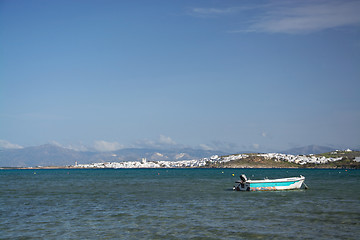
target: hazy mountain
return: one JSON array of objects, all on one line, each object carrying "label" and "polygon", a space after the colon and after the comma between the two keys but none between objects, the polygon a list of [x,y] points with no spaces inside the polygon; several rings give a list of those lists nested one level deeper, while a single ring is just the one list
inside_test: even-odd
[{"label": "hazy mountain", "polygon": [[197,159],[217,154],[218,155],[224,155],[225,153],[217,151],[202,150],[189,148],[179,149],[145,149],[133,148],[123,149],[112,152],[83,152],[65,148],[49,144],[44,145],[19,149],[4,149],[0,150],[0,167],[21,167],[44,166],[57,166],[74,165],[76,161],[80,164],[86,163],[120,161],[137,161],[144,157],[151,161],[162,160],[167,160],[171,161],[176,160],[186,160]]},{"label": "hazy mountain", "polygon": [[322,146],[314,145],[310,145],[308,146],[295,148],[289,149],[285,151],[281,152],[286,154],[301,155],[316,154],[330,152],[336,150],[335,148],[331,147]]},{"label": "hazy mountain", "polygon": [[157,161],[164,160],[168,160],[172,161],[177,160],[186,160],[197,159],[206,157],[210,157],[212,155],[224,155],[225,153],[220,151],[216,151],[196,149],[189,148],[175,149],[147,149],[131,148],[127,148],[129,149],[124,149],[113,152],[118,156],[114,157],[122,161],[135,161],[140,159],[144,157],[150,160]]},{"label": "hazy mountain", "polygon": [[[29,147],[18,149],[0,149],[0,167],[22,167],[45,166],[59,166],[74,165],[76,161],[80,164],[102,162],[138,161],[142,158],[146,158],[150,161],[155,161],[166,160],[170,161],[198,159],[215,155],[224,156],[222,155],[232,154],[218,151],[205,150],[188,148],[176,149],[161,149],[139,148],[127,148],[111,152],[81,151],[77,151],[70,149],[61,147],[56,145],[47,144],[42,146]],[[317,154],[337,150],[330,147],[311,145],[310,146],[295,148],[284,151],[282,153],[298,155]]]},{"label": "hazy mountain", "polygon": [[59,166],[74,164],[75,159],[80,162],[84,162],[86,159],[87,153],[74,151],[74,150],[64,148],[49,144],[44,145],[24,148],[20,149],[4,149],[0,151],[0,166],[5,167],[14,167],[37,166]]}]

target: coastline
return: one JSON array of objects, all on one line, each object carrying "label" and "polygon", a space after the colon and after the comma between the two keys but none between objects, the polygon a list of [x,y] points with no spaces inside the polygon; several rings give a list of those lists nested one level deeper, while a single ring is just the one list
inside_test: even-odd
[{"label": "coastline", "polygon": [[0,167],[1,170],[8,169],[29,169],[33,170],[42,169],[117,169],[140,168],[160,169],[183,168],[270,168],[279,169],[283,168],[304,169],[360,169],[360,151],[340,151],[338,152],[334,152],[315,155],[314,154],[306,155],[296,155],[273,153],[241,154],[237,154],[220,157],[216,155],[206,158],[194,160],[168,161],[147,161],[145,157],[140,161],[107,162],[84,164],[80,164],[61,166],[57,166],[7,167]]},{"label": "coastline", "polygon": [[351,169],[356,170],[360,169],[360,166],[356,167],[346,166],[342,167],[330,166],[306,166],[290,167],[268,166],[246,166],[242,165],[240,166],[229,166],[207,167],[156,167],[152,168],[146,167],[130,168],[122,167],[124,168],[101,167],[96,167],[88,168],[72,166],[55,166],[33,167],[0,167],[0,170],[80,170],[101,169],[216,169],[214,168],[223,169],[335,169]]}]

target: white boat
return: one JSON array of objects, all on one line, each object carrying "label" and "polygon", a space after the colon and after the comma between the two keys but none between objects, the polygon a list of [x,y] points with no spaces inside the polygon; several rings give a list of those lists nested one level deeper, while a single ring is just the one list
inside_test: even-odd
[{"label": "white boat", "polygon": [[305,188],[306,190],[307,187],[305,183],[304,183],[305,177],[301,175],[298,177],[285,178],[275,179],[253,180],[248,180],[244,174],[240,175],[240,180],[236,181],[237,186],[235,187],[234,185],[233,190],[242,191],[262,191],[281,190],[285,190],[300,189],[303,184],[304,184]]}]

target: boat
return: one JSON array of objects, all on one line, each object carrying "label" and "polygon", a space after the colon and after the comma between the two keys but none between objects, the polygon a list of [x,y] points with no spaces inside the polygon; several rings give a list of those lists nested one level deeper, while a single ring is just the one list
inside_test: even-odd
[{"label": "boat", "polygon": [[234,185],[233,190],[242,191],[264,191],[285,190],[300,189],[304,183],[305,189],[307,189],[307,187],[304,181],[305,181],[305,177],[301,175],[298,177],[283,178],[277,179],[252,180],[248,180],[244,173],[243,175],[240,175],[240,180],[236,181],[237,186],[235,187]]}]

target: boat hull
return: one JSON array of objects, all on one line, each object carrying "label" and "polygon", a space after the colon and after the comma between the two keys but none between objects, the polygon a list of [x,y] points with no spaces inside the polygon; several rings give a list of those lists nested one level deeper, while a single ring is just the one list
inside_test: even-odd
[{"label": "boat hull", "polygon": [[276,179],[252,180],[249,180],[245,182],[241,181],[237,181],[238,186],[234,189],[240,191],[268,191],[285,190],[300,189],[303,184],[305,177],[301,176],[299,177],[290,178]]}]

